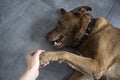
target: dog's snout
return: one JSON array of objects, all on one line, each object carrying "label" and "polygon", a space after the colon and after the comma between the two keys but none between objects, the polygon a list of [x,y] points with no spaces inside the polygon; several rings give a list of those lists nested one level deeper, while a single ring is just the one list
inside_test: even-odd
[{"label": "dog's snout", "polygon": [[53,32],[51,31],[49,32],[45,35],[46,39],[46,40],[51,41],[53,41],[54,36],[53,38]]}]

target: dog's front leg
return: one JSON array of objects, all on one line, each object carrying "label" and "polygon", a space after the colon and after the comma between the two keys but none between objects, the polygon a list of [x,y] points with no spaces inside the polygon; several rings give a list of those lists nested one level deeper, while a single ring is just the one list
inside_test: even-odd
[{"label": "dog's front leg", "polygon": [[69,52],[63,51],[47,51],[49,52],[46,51],[45,53],[41,54],[40,60],[41,59],[40,61],[41,65],[45,64],[46,62],[53,61],[62,61],[67,63],[73,66],[73,68],[74,68],[86,75],[88,75],[90,77],[95,77],[94,71],[95,73],[97,69],[97,64],[98,66],[97,61],[93,60],[89,58],[76,55]]},{"label": "dog's front leg", "polygon": [[60,62],[64,61],[65,62],[64,60],[66,60],[65,57],[66,59],[65,55],[66,56],[65,54],[69,53],[65,51],[47,51],[43,53],[40,55],[40,64],[43,65],[47,62],[52,61],[60,61]]}]

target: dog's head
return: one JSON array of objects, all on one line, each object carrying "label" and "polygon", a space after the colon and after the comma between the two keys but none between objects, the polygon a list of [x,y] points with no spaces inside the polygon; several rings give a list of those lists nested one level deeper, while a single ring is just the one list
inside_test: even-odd
[{"label": "dog's head", "polygon": [[93,10],[90,7],[86,6],[82,6],[80,7],[74,9],[74,10],[67,12],[62,8],[61,11],[62,16],[59,20],[55,28],[47,34],[47,38],[49,41],[54,43],[54,47],[55,46],[58,48],[60,48],[67,45],[77,46],[78,43],[79,45],[80,40],[82,37],[86,29],[86,27],[88,24],[91,17],[91,14],[90,16],[89,11]]}]

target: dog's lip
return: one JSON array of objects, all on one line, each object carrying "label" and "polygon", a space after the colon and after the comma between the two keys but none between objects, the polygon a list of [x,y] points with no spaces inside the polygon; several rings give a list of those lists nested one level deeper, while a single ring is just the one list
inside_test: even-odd
[{"label": "dog's lip", "polygon": [[67,35],[66,34],[62,34],[57,40],[52,41],[55,47],[60,48],[64,46],[65,44],[64,40],[65,41],[67,37]]}]

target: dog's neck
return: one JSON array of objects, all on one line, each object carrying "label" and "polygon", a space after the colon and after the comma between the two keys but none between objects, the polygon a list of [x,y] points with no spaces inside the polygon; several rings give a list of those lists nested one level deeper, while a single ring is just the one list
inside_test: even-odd
[{"label": "dog's neck", "polygon": [[[91,18],[91,20],[86,27],[86,29],[81,40],[80,44],[78,45],[80,45],[84,42],[91,36],[100,31],[106,27],[106,25],[110,25],[108,21],[104,18],[102,17],[98,17],[100,18]],[[113,27],[111,26],[113,25],[109,26],[109,27]],[[100,25],[95,25],[98,24]]]},{"label": "dog's neck", "polygon": [[81,44],[86,40],[87,40],[92,30],[95,25],[96,21],[96,18],[91,18],[91,20],[88,25],[85,33],[84,34],[84,35],[81,40],[80,44]]}]

